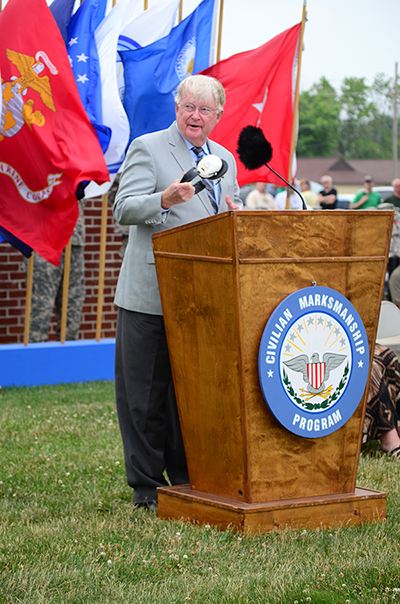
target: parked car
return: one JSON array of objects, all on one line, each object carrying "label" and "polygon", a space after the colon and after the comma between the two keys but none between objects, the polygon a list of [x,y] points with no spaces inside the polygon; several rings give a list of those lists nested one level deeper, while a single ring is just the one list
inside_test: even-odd
[{"label": "parked car", "polygon": [[351,203],[353,200],[355,196],[354,194],[346,194],[338,193],[337,198],[337,209],[350,209],[351,205]]},{"label": "parked car", "polygon": [[384,201],[390,196],[393,194],[394,190],[392,186],[376,186],[371,189],[376,192],[377,192],[381,195],[382,201]]}]

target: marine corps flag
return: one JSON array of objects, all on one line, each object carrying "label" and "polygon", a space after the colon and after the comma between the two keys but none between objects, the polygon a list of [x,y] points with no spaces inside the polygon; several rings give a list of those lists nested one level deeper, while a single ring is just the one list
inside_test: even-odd
[{"label": "marine corps flag", "polygon": [[57,265],[74,228],[78,215],[78,206],[75,192],[80,181],[93,180],[102,184],[110,179],[97,137],[82,105],[61,34],[45,0],[10,0],[0,14],[0,59],[2,108],[0,122],[0,225],[35,250],[47,260]]},{"label": "marine corps flag", "polygon": [[257,170],[248,171],[239,159],[236,152],[239,134],[243,127],[250,125],[261,128],[266,138],[271,144],[273,151],[273,157],[270,164],[273,169],[286,178],[289,172],[289,164],[293,117],[294,85],[297,67],[298,43],[302,24],[298,24],[275,37],[257,49],[235,55],[201,72],[216,78],[223,84],[226,94],[226,101],[223,118],[213,130],[212,139],[226,147],[236,156],[238,171],[238,182],[240,186],[250,182],[262,181],[283,184],[264,166]]}]

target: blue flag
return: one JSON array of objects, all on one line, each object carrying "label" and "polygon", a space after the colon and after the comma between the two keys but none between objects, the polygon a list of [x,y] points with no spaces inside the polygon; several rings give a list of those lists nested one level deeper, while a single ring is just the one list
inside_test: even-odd
[{"label": "blue flag", "polygon": [[75,0],[54,0],[49,7],[52,14],[58,26],[62,36],[65,43],[67,43],[67,30],[72,14],[75,2]]},{"label": "blue flag", "polygon": [[104,154],[107,150],[111,136],[111,129],[103,124],[102,110],[101,87],[99,60],[94,34],[95,30],[104,18],[107,4],[107,0],[84,0],[70,21],[67,30],[67,48],[70,61],[83,105],[90,120],[97,133]]},{"label": "blue flag", "polygon": [[216,7],[216,0],[203,0],[187,18],[171,30],[170,34],[152,44],[139,49],[120,52],[124,66],[125,87],[124,104],[130,127],[129,145],[133,139],[143,134],[160,130],[169,127],[175,118],[175,99],[177,87],[182,80],[189,75],[195,74],[210,66],[212,61],[213,41]]},{"label": "blue flag", "polygon": [[17,249],[25,256],[29,258],[32,252],[32,248],[16,237],[6,229],[0,226],[0,242],[6,241],[12,245]]}]

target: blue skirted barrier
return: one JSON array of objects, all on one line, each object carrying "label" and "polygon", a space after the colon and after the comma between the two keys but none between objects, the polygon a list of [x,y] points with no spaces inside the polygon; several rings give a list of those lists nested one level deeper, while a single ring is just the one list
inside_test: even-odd
[{"label": "blue skirted barrier", "polygon": [[83,382],[95,380],[114,380],[114,366],[115,338],[99,340],[86,340],[68,341],[63,344],[59,342],[33,343],[26,346],[22,344],[8,345],[0,345],[0,387],[19,386],[38,386],[48,384]]}]

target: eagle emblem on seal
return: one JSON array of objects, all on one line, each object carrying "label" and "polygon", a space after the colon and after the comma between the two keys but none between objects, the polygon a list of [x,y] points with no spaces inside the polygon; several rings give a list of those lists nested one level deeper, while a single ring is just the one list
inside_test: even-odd
[{"label": "eagle emblem on seal", "polygon": [[305,353],[282,363],[292,370],[301,373],[306,384],[306,390],[311,394],[321,394],[325,389],[325,382],[330,378],[330,372],[340,366],[348,356],[346,355],[329,352],[324,353],[321,363],[318,353],[313,353],[310,359]]}]

